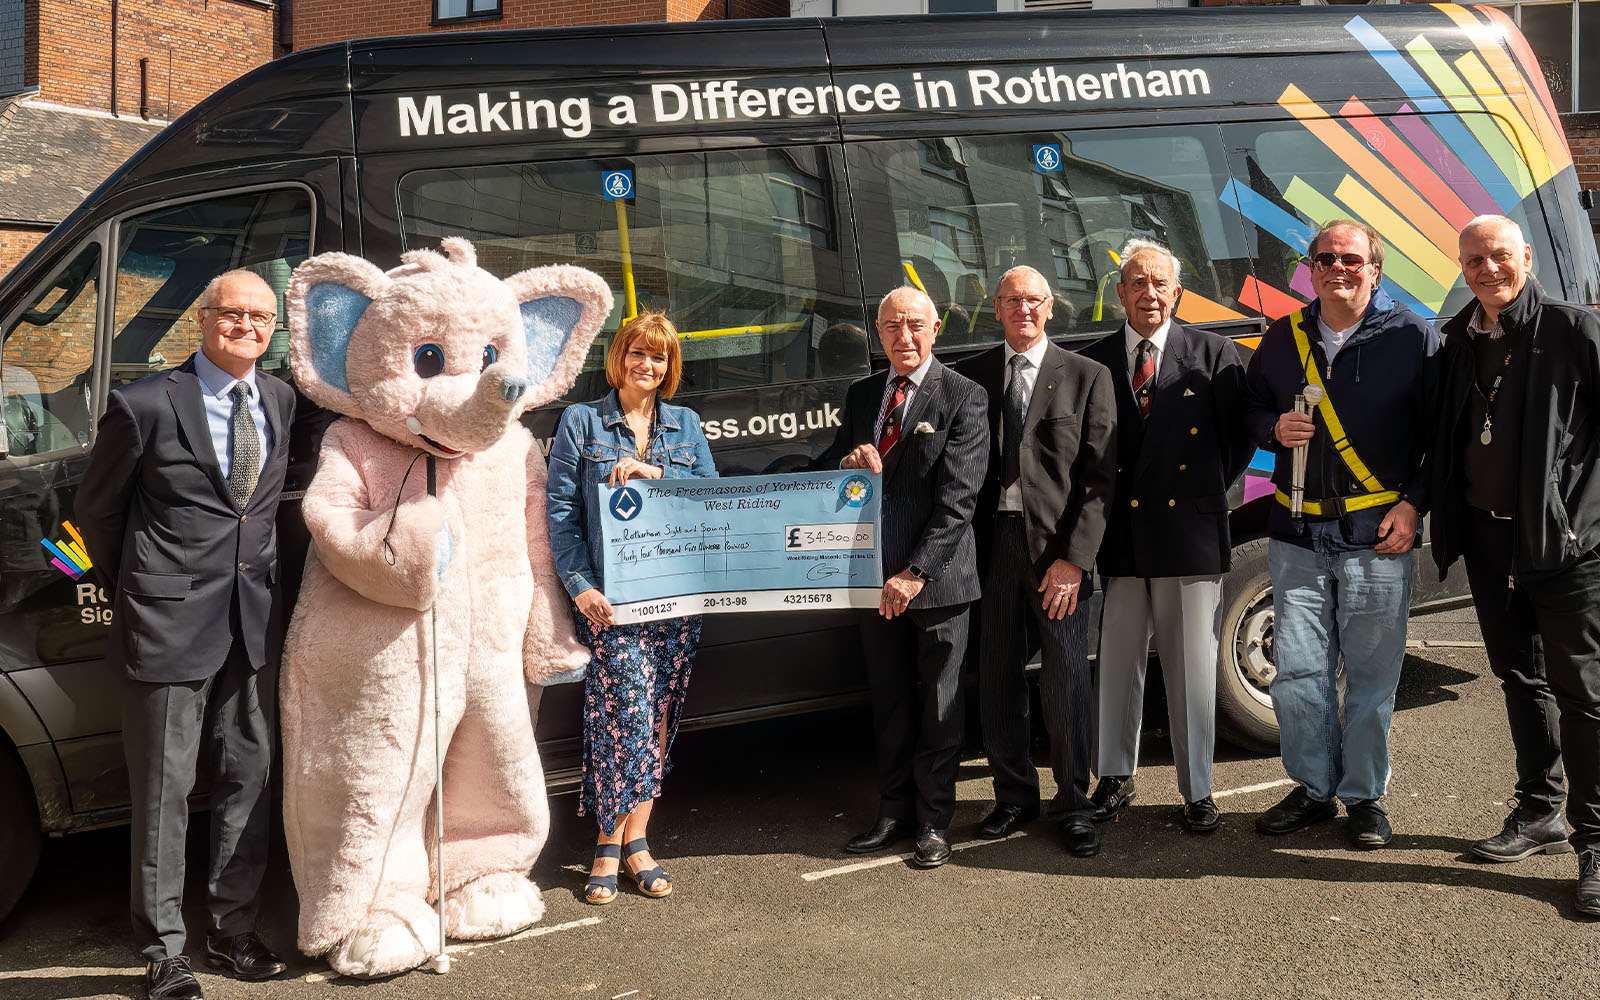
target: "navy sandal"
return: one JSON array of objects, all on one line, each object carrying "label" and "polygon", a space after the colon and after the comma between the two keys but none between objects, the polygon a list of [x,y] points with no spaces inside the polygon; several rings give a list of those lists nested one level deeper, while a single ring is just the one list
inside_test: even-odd
[{"label": "navy sandal", "polygon": [[[662,898],[670,894],[672,890],[671,879],[660,865],[641,872],[634,872],[624,864],[623,868],[635,882],[640,892],[650,898]],[[624,857],[631,857],[636,854],[650,851],[646,838],[640,838],[623,845]],[[666,884],[664,888],[652,889],[647,886],[663,880]]]},{"label": "navy sandal", "polygon": [[[586,882],[583,899],[587,903],[593,905],[607,905],[617,898],[617,872],[609,875],[598,876],[591,874]],[[621,868],[621,848],[616,844],[598,844],[594,856],[596,860],[607,858],[618,859]],[[606,890],[608,894],[598,895],[597,890]]]}]

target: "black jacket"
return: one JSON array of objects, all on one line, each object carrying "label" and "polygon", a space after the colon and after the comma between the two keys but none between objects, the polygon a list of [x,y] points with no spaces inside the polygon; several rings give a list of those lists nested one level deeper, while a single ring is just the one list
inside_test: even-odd
[{"label": "black jacket", "polygon": [[[1566,568],[1600,545],[1600,431],[1595,425],[1600,405],[1600,311],[1549,298],[1531,275],[1517,298],[1500,313],[1500,324],[1513,336],[1530,338],[1526,358],[1526,400],[1519,457],[1515,553],[1513,564],[1519,572],[1546,572]],[[1432,553],[1442,578],[1463,550],[1468,527],[1462,454],[1470,432],[1465,415],[1475,375],[1475,360],[1467,326],[1478,304],[1473,300],[1444,326],[1445,343],[1440,355],[1436,445],[1433,462],[1434,504],[1431,526]]]},{"label": "black jacket", "polygon": [[1217,334],[1172,323],[1160,359],[1150,417],[1142,418],[1131,388],[1125,331],[1121,328],[1088,347],[1083,353],[1110,369],[1117,400],[1117,470],[1115,499],[1096,567],[1102,576],[1146,578],[1224,574],[1231,566],[1228,491],[1254,456],[1242,419],[1244,370],[1232,341]]}]

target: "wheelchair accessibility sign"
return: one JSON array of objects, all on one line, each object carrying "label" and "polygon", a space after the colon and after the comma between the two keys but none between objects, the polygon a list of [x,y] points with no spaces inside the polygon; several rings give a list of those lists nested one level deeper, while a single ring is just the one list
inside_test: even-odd
[{"label": "wheelchair accessibility sign", "polygon": [[1060,170],[1062,163],[1061,149],[1058,144],[1033,145],[1033,154],[1036,167],[1039,171],[1052,172]]},{"label": "wheelchair accessibility sign", "polygon": [[606,200],[620,200],[632,198],[634,189],[632,170],[617,170],[604,172],[602,180],[603,193]]}]

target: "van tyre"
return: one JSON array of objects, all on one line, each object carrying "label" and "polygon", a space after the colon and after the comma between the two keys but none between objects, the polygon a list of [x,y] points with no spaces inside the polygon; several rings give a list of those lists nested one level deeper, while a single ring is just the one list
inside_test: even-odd
[{"label": "van tyre", "polygon": [[1266,753],[1278,753],[1279,733],[1270,695],[1270,684],[1275,671],[1272,642],[1274,621],[1267,539],[1255,539],[1233,548],[1231,569],[1223,579],[1221,646],[1218,661],[1217,706],[1217,729],[1220,736],[1239,748]]},{"label": "van tyre", "polygon": [[20,762],[7,747],[0,746],[0,859],[5,859],[0,865],[0,922],[5,919],[28,886],[39,859],[42,837],[37,806],[27,774]]}]

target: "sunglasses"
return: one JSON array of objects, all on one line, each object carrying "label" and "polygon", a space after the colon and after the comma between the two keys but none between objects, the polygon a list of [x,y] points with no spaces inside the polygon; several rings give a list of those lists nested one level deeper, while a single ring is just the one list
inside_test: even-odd
[{"label": "sunglasses", "polygon": [[1324,272],[1332,269],[1336,263],[1342,265],[1345,269],[1354,271],[1362,268],[1368,263],[1367,259],[1353,253],[1337,254],[1330,252],[1322,252],[1308,258],[1311,265],[1315,270]]}]

